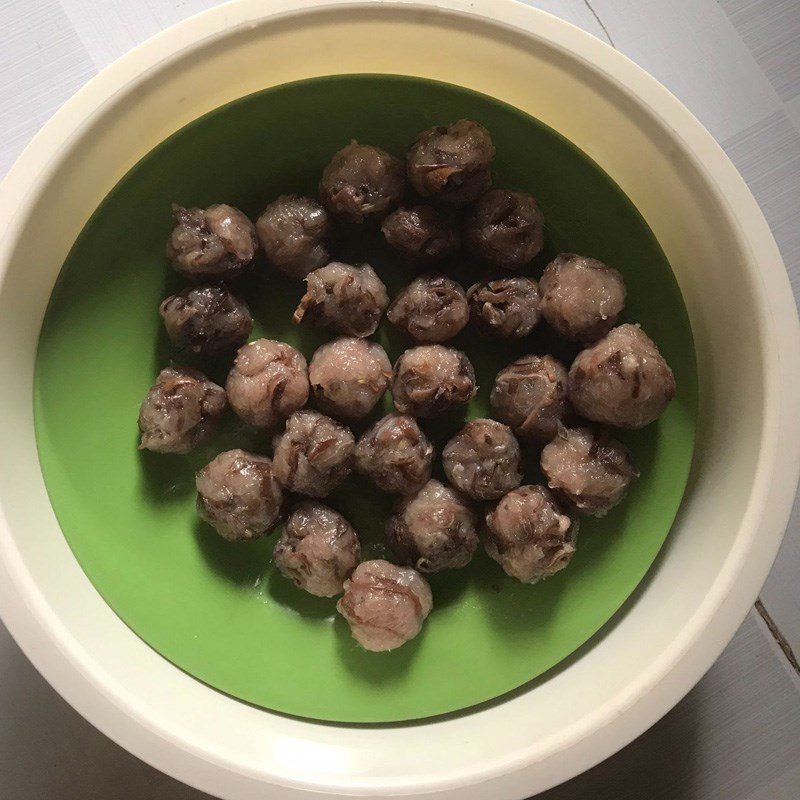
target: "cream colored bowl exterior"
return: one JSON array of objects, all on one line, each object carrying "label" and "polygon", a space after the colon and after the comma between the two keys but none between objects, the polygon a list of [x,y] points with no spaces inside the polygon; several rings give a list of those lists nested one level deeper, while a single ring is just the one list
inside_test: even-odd
[{"label": "cream colored bowl exterior", "polygon": [[[210,793],[231,799],[386,796],[500,800],[530,796],[597,763],[646,729],[684,695],[716,658],[744,617],[764,580],[783,533],[796,483],[800,440],[800,335],[789,283],[769,229],[741,178],[708,133],[663,87],[611,48],[564,22],[509,0],[432,0],[414,5],[398,2],[364,5],[306,0],[242,0],[195,17],[140,46],[90,82],[45,126],[12,170],[0,189],[0,271],[0,501],[0,610],[8,627],[35,665],[65,698],[105,733],[147,762]],[[647,219],[672,263],[691,316],[701,376],[701,421],[695,468],[685,502],[663,554],[640,590],[611,626],[562,667],[504,702],[435,722],[379,727],[321,725],[268,713],[216,693],[171,666],[130,632],[101,600],[75,562],[55,521],[40,474],[32,427],[32,374],[38,332],[50,291],[66,253],[91,212],[121,176],[154,145],[198,115],[249,92],[299,78],[347,72],[403,73],[450,81],[493,95],[537,116],[576,143],[614,177]]]}]

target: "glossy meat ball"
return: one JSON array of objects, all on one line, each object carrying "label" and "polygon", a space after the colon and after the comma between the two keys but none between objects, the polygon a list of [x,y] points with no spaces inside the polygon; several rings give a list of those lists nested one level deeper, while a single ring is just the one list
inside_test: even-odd
[{"label": "glossy meat ball", "polygon": [[336,153],[323,172],[319,187],[319,195],[322,203],[331,214],[353,223],[362,223],[369,220],[383,217],[386,213],[399,205],[406,190],[406,180],[402,162],[379,147],[363,145],[353,141]]},{"label": "glossy meat ball", "polygon": [[384,560],[372,560],[360,564],[344,584],[344,593],[337,604],[337,609],[349,624],[354,638],[365,650],[378,652],[393,650],[417,636],[433,605],[431,590],[426,580],[417,572],[410,568],[396,566]]},{"label": "glossy meat ball", "polygon": [[247,305],[231,293],[224,284],[191,287],[162,301],[159,308],[168,336],[175,347],[204,355],[211,356],[237,349],[246,342],[253,328],[253,319]]},{"label": "glossy meat ball", "polygon": [[477,419],[469,422],[446,444],[442,454],[443,467],[449,482],[466,496],[479,500],[494,500],[521,484],[521,451],[519,443],[508,426],[491,419]]},{"label": "glossy meat ball", "polygon": [[190,281],[198,283],[222,279],[232,279],[238,276],[254,257],[257,245],[254,225],[240,210],[224,204],[216,204],[205,209],[193,208],[189,209],[173,204],[173,228],[167,243],[166,252],[175,269]]},{"label": "glossy meat ball", "polygon": [[526,355],[513,362],[498,373],[490,397],[491,411],[497,419],[509,425],[516,435],[527,441],[547,442],[556,434],[559,424],[568,410],[568,374],[566,368],[552,356]]},{"label": "glossy meat ball", "polygon": [[357,419],[368,415],[381,399],[389,385],[391,374],[391,365],[385,352],[379,344],[359,338],[341,337],[318,348],[312,357],[309,374],[314,400],[321,410],[336,417],[348,419]]},{"label": "glossy meat ball", "polygon": [[226,388],[229,402],[236,413],[242,420],[256,427],[271,427],[306,404],[309,393],[309,384],[307,364],[303,355],[293,347],[282,342],[262,338],[249,343],[239,350],[227,379]]},{"label": "glossy meat ball", "polygon": [[368,429],[357,442],[355,453],[355,466],[358,471],[372,480],[376,486],[386,492],[407,495],[417,491],[430,479],[435,450],[412,416],[393,413],[384,417]]},{"label": "glossy meat ball", "polygon": [[598,433],[587,427],[569,429],[561,427],[554,439],[541,452],[541,467],[550,487],[561,497],[565,498],[579,511],[596,516],[603,516],[623,499],[631,482],[638,475],[628,451],[620,442],[603,433]]},{"label": "glossy meat ball", "polygon": [[227,404],[224,390],[197,370],[179,366],[171,366],[162,370],[141,405],[138,422],[141,435],[139,448],[164,453],[186,453],[209,439],[218,426]]},{"label": "glossy meat ball", "polygon": [[197,510],[200,517],[215,528],[222,537],[232,541],[259,538],[269,533],[279,521],[283,497],[281,487],[275,477],[271,460],[267,457],[235,449],[221,453],[196,474]]},{"label": "glossy meat ball", "polygon": [[307,289],[293,316],[294,323],[299,323],[305,319],[349,336],[365,337],[374,333],[389,302],[385,286],[370,265],[353,266],[338,262],[332,262],[308,274],[306,279]]},{"label": "glossy meat ball", "polygon": [[528,193],[497,189],[487,192],[469,209],[464,221],[463,233],[465,244],[486,262],[505,269],[517,271],[530,262],[542,250],[544,217],[534,198]]},{"label": "glossy meat ball", "polygon": [[676,387],[673,373],[653,342],[638,325],[625,324],[611,330],[604,338],[579,353],[573,363],[569,373],[569,398],[576,411],[587,419],[624,428],[637,429],[644,427],[659,417],[675,395]]},{"label": "glossy meat ball", "polygon": [[401,413],[417,417],[431,417],[467,403],[476,393],[475,373],[472,365],[464,353],[456,349],[437,345],[424,345],[407,350],[398,359],[394,367],[392,379],[392,391],[395,408]]},{"label": "glossy meat ball", "polygon": [[407,169],[410,182],[416,191],[423,197],[456,207],[463,206],[475,200],[491,186],[491,166],[495,151],[489,132],[480,124],[470,120],[462,119],[451,125],[435,127],[420,133],[407,154]]},{"label": "glossy meat ball", "polygon": [[294,413],[287,421],[284,432],[273,438],[273,463],[275,475],[286,490],[319,498],[326,496],[348,476],[352,469],[355,441],[352,432],[345,426],[314,410],[301,410]]},{"label": "glossy meat ball", "polygon": [[404,262],[419,269],[430,267],[455,252],[460,244],[460,237],[456,226],[451,218],[431,206],[425,205],[418,205],[411,208],[401,208],[388,215],[382,223],[381,229],[387,243]]},{"label": "glossy meat ball", "polygon": [[484,335],[496,338],[515,339],[525,337],[533,330],[540,320],[540,298],[536,281],[520,276],[500,279],[473,285],[468,289],[467,298],[470,305],[470,320],[477,330]]},{"label": "glossy meat ball", "polygon": [[305,501],[298,504],[289,515],[284,525],[284,529],[275,546],[273,553],[273,561],[280,572],[297,586],[313,595],[321,597],[332,597],[342,593],[345,580],[349,577],[360,561],[360,544],[355,530],[343,516],[329,507],[317,501]]},{"label": "glossy meat ball", "polygon": [[329,218],[325,209],[314,199],[306,196],[285,195],[278,198],[267,206],[256,222],[257,234],[269,262],[277,269],[292,279],[301,279],[314,270],[326,264],[330,259],[325,240],[330,232]]},{"label": "glossy meat ball", "polygon": [[573,254],[559,254],[545,269],[540,280],[540,289],[542,296],[541,312],[550,326],[559,334],[570,340],[587,343],[595,341],[608,333],[615,324],[624,307],[626,294],[625,284],[619,272],[595,259]]},{"label": "glossy meat ball", "polygon": [[555,573],[567,566],[575,551],[578,528],[578,522],[563,512],[548,489],[539,485],[524,485],[505,495],[485,516],[484,543],[488,555],[498,563],[508,575],[525,583],[534,583]]},{"label": "glossy meat ball", "polygon": [[476,526],[477,522],[474,512],[463,498],[451,488],[435,480],[429,480],[416,495],[400,498],[386,525],[387,540],[393,552],[401,563],[412,566],[421,572],[432,573],[447,569],[464,567],[470,562],[479,542]]},{"label": "glossy meat ball", "polygon": [[405,331],[416,341],[422,343],[440,343],[456,336],[467,324],[469,317],[469,309],[463,288],[457,283],[443,276],[425,276],[416,279],[402,290],[394,299],[387,313],[387,318],[391,323]]}]

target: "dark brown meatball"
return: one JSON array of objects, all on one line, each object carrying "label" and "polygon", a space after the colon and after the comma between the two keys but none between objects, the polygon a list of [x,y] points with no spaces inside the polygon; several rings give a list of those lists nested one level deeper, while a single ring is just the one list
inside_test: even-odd
[{"label": "dark brown meatball", "polygon": [[520,445],[508,426],[491,419],[477,419],[469,422],[447,443],[441,456],[445,473],[451,484],[468,497],[479,500],[493,500],[502,496],[522,483]]},{"label": "dark brown meatball", "polygon": [[368,477],[383,491],[407,495],[417,491],[430,479],[434,454],[434,448],[413,417],[394,413],[384,417],[368,429],[358,441],[355,452],[355,466],[358,471]]},{"label": "dark brown meatball", "polygon": [[498,373],[490,397],[490,405],[496,418],[509,425],[517,436],[529,441],[548,442],[556,433],[559,422],[563,419],[568,407],[567,393],[568,375],[566,368],[552,356],[526,355],[513,362]]},{"label": "dark brown meatball", "polygon": [[256,238],[254,225],[240,210],[224,204],[217,204],[205,209],[194,208],[188,209],[173,204],[173,228],[166,247],[167,255],[176,270],[189,280],[198,283],[237,277],[252,260],[256,249]]},{"label": "dark brown meatball", "polygon": [[160,304],[159,311],[172,344],[176,347],[211,356],[237,349],[246,342],[253,328],[253,320],[247,305],[231,293],[224,284],[191,287],[178,294],[168,297]]},{"label": "dark brown meatball", "polygon": [[315,596],[332,597],[342,593],[345,580],[349,577],[360,561],[360,545],[356,532],[343,516],[329,507],[316,501],[303,501],[294,508],[285,522],[284,529],[273,550],[273,560],[280,573],[294,581],[295,585]]},{"label": "dark brown meatball", "polygon": [[548,486],[582,512],[601,517],[623,499],[631,482],[638,475],[628,451],[621,443],[604,433],[598,433],[587,427],[568,429],[562,426],[556,436],[543,450],[541,456],[541,467],[548,481]]},{"label": "dark brown meatball", "polygon": [[423,197],[453,206],[464,206],[479,197],[491,184],[491,164],[496,152],[489,133],[480,123],[463,119],[451,125],[435,127],[420,133],[407,154],[407,170],[410,181],[416,191]]},{"label": "dark brown meatball", "polygon": [[352,635],[363,648],[369,651],[386,651],[395,649],[417,636],[433,605],[431,590],[426,580],[417,572],[410,568],[396,566],[384,560],[372,560],[360,564],[344,584],[344,593],[337,604],[337,609],[350,625]]},{"label": "dark brown meatball", "polygon": [[477,522],[474,512],[463,498],[451,488],[435,480],[430,480],[414,495],[399,499],[386,525],[387,541],[400,563],[414,567],[421,572],[433,573],[447,569],[465,567],[471,560],[479,542],[476,528]]},{"label": "dark brown meatball", "polygon": [[458,350],[438,345],[426,345],[409,349],[400,356],[394,367],[392,381],[392,391],[395,408],[401,413],[417,417],[428,417],[437,415],[468,402],[476,393],[475,374],[472,365],[464,353]]},{"label": "dark brown meatball", "polygon": [[578,528],[578,520],[573,520],[560,509],[549,490],[539,485],[525,485],[508,493],[485,515],[484,544],[488,555],[500,564],[507,574],[525,583],[534,583],[555,573],[567,566],[575,551]]},{"label": "dark brown meatball", "polygon": [[417,205],[410,209],[402,208],[391,213],[383,221],[381,229],[387,243],[404,262],[418,269],[430,267],[456,251],[460,244],[460,237],[456,226],[451,218],[431,206]]},{"label": "dark brown meatball", "polygon": [[186,453],[209,439],[216,429],[226,407],[225,391],[210,380],[202,373],[189,367],[171,366],[162,370],[141,405],[138,423],[141,434],[140,448],[163,453]]},{"label": "dark brown meatball", "polygon": [[625,284],[619,272],[595,259],[566,253],[558,255],[545,269],[540,280],[540,289],[542,296],[541,312],[552,328],[567,339],[586,343],[595,341],[605,335],[615,324],[624,307],[626,292]]},{"label": "dark brown meatball", "polygon": [[540,321],[540,298],[536,282],[531,279],[519,276],[506,278],[473,285],[466,294],[470,305],[470,318],[472,323],[479,332],[490,337],[512,339],[526,337]]},{"label": "dark brown meatball", "polygon": [[321,410],[336,417],[347,419],[356,419],[368,415],[383,396],[388,387],[391,376],[391,365],[385,352],[379,344],[359,338],[341,337],[321,346],[313,355],[309,369],[309,374],[314,400]]},{"label": "dark brown meatball", "polygon": [[389,302],[385,286],[370,265],[353,266],[338,262],[333,262],[310,273],[306,278],[307,289],[294,314],[293,319],[295,323],[307,320],[350,336],[365,337],[374,333]]},{"label": "dark brown meatball", "polygon": [[277,269],[291,278],[302,279],[310,272],[326,264],[330,260],[326,242],[330,229],[328,214],[316,200],[307,196],[284,195],[269,204],[256,222],[257,234],[269,262]]},{"label": "dark brown meatball", "polygon": [[569,398],[577,412],[588,419],[624,428],[639,429],[651,423],[661,415],[674,396],[676,388],[673,373],[653,342],[638,325],[626,324],[613,329],[602,339],[579,353],[572,365],[569,375]]},{"label": "dark brown meatball", "polygon": [[319,195],[322,203],[330,213],[350,222],[360,223],[381,217],[400,204],[406,189],[406,180],[402,162],[380,148],[353,141],[335,154],[324,171],[319,186]]},{"label": "dark brown meatball", "polygon": [[281,488],[273,473],[272,462],[267,457],[235,449],[221,453],[196,474],[197,510],[200,517],[214,527],[223,538],[233,541],[257,538],[268,534],[279,521],[283,497]]},{"label": "dark brown meatball", "polygon": [[355,441],[352,432],[345,426],[314,410],[301,410],[295,412],[287,421],[284,432],[273,438],[273,464],[275,475],[286,490],[319,498],[324,497],[345,480],[352,470]]},{"label": "dark brown meatball", "polygon": [[490,264],[510,270],[517,271],[530,262],[543,248],[543,230],[544,218],[534,198],[528,193],[497,189],[486,193],[469,209],[464,221],[463,233],[465,245]]},{"label": "dark brown meatball", "polygon": [[387,319],[393,324],[405,331],[416,341],[422,343],[438,343],[454,338],[466,325],[469,318],[469,310],[464,290],[459,284],[443,276],[425,276],[416,279],[402,290],[394,299],[387,313]]},{"label": "dark brown meatball", "polygon": [[262,338],[247,344],[238,351],[233,367],[227,378],[226,387],[229,402],[238,416],[247,423],[259,427],[271,427],[306,404],[309,393],[309,380],[306,360],[300,352],[286,343]]}]

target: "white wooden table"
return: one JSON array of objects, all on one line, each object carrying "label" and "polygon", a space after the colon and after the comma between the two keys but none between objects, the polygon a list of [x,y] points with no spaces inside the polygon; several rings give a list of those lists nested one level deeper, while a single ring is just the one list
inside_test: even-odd
[{"label": "white wooden table", "polygon": [[[769,220],[788,267],[796,298],[800,298],[800,0],[527,0],[601,38],[638,62],[681,98],[718,139],[746,179]],[[611,759],[572,781],[539,797],[543,800],[792,800],[800,799],[800,673],[791,651],[800,654],[800,505],[798,501],[788,534],[759,602],[723,655],[690,695],[649,732]],[[140,41],[183,18],[216,4],[218,0],[0,0],[0,178],[32,135],[59,105],[99,70]],[[0,797],[4,800],[200,800],[206,796],[155,771],[108,741],[65,704],[33,669],[0,624]]]}]

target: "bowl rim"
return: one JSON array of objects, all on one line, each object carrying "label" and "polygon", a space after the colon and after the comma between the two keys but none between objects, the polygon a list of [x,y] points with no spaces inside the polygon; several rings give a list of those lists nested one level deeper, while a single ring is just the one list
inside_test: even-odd
[{"label": "bowl rim", "polygon": [[[619,52],[584,31],[549,14],[513,0],[384,0],[383,6],[434,10],[508,28],[571,54],[631,97],[662,126],[668,126],[729,215],[742,247],[757,266],[767,315],[764,321],[773,331],[792,332],[775,341],[779,351],[771,361],[762,444],[758,456],[757,481],[723,571],[678,638],[629,687],[578,724],[564,731],[551,748],[562,756],[551,770],[550,786],[600,762],[644,731],[681,699],[713,663],[741,624],[768,573],[788,521],[800,465],[800,326],[789,280],[768,225],[743,179],[708,131],[665,87]],[[143,717],[135,698],[108,681],[102,670],[51,612],[15,548],[0,505],[0,615],[22,649],[50,684],[90,722],[119,744],[157,768],[199,788],[219,792],[219,782],[208,780],[209,753],[191,750],[154,717]],[[102,114],[105,104],[117,95],[131,92],[141,79],[193,50],[242,27],[334,8],[375,11],[376,3],[342,0],[273,0],[267,10],[259,0],[234,0],[183,21],[149,39],[100,72],[63,105],[25,149],[0,186],[0,219],[7,220],[0,234],[0,281],[28,208],[74,140]],[[505,776],[504,791],[527,796],[535,781],[531,778],[542,752],[492,765],[492,770],[431,779],[408,792],[468,797],[463,788],[476,781]],[[284,787],[284,797],[308,797],[307,785],[299,778],[295,787]],[[236,765],[213,763],[233,780]],[[391,786],[374,793],[401,796]]]}]

